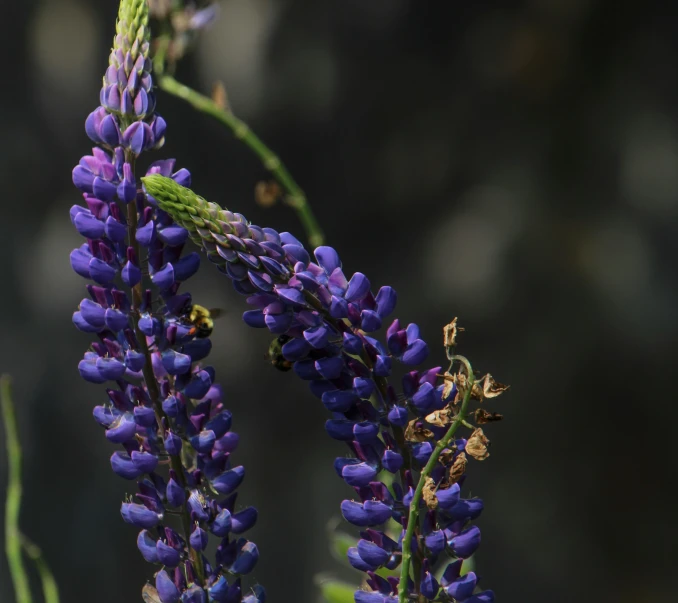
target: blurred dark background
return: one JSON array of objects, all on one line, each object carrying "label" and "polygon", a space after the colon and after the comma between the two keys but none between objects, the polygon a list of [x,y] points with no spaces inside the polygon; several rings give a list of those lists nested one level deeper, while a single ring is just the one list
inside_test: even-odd
[{"label": "blurred dark background", "polygon": [[[398,290],[400,319],[417,321],[442,364],[441,327],[456,315],[464,327],[459,350],[512,389],[491,406],[507,418],[485,430],[492,441],[491,458],[471,466],[468,486],[486,501],[477,570],[502,603],[571,602],[663,603],[675,600],[676,530],[673,372],[677,339],[678,165],[678,20],[669,3],[583,0],[478,1],[350,0],[222,0],[220,17],[180,66],[177,77],[206,92],[217,78],[225,82],[233,109],[278,152],[307,193],[331,244],[339,249],[347,272],[364,271],[376,287],[389,283]],[[21,523],[30,537],[42,546],[66,601],[132,602],[152,572],[135,547],[136,530],[120,520],[119,503],[131,486],[111,473],[108,459],[113,450],[91,418],[91,408],[104,400],[102,388],[82,382],[75,368],[91,338],[74,330],[70,317],[84,293],[83,281],[69,270],[68,253],[81,242],[68,220],[68,208],[80,199],[70,180],[71,169],[91,146],[83,129],[84,117],[96,107],[117,11],[115,0],[2,0],[3,93],[0,99],[1,274],[0,370],[13,374],[24,451],[25,501]],[[254,577],[267,586],[271,602],[316,601],[315,573],[326,571],[351,578],[329,554],[325,530],[349,492],[331,466],[345,448],[324,434],[325,409],[294,376],[277,372],[263,359],[270,337],[241,323],[242,301],[226,280],[204,267],[192,287],[197,302],[228,309],[216,328],[212,358],[242,439],[236,458],[248,468],[240,502],[258,505],[261,519],[251,535],[263,553]],[[254,186],[268,175],[251,153],[215,122],[160,92],[157,106],[169,125],[166,146],[155,157],[175,157],[193,172],[194,189],[257,223],[303,234],[293,212],[281,205],[266,209],[254,203]],[[0,601],[13,601],[7,566],[0,562]],[[0,484],[7,477],[3,445]]]}]

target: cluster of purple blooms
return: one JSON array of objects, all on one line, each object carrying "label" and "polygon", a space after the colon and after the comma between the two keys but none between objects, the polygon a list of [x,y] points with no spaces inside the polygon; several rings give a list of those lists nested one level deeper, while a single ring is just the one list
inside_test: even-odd
[{"label": "cluster of purple blooms", "polygon": [[[386,329],[385,344],[372,336],[395,310],[396,292],[387,285],[374,294],[367,276],[358,272],[347,279],[336,251],[329,247],[316,248],[313,259],[299,240],[289,234],[249,224],[244,216],[220,208],[172,180],[154,174],[142,179],[147,192],[177,223],[183,225],[220,271],[228,276],[253,309],[244,313],[244,322],[253,327],[266,328],[277,337],[283,335],[282,355],[332,414],[325,427],[331,437],[349,444],[350,456],[335,459],[335,472],[356,492],[354,498],[340,503],[344,519],[362,529],[357,545],[347,552],[352,566],[367,573],[371,591],[360,590],[355,593],[357,603],[396,603],[399,579],[377,575],[379,568],[395,569],[401,563],[403,542],[415,486],[415,472],[423,468],[448,427],[427,422],[428,415],[444,408],[457,396],[456,387],[446,388],[439,378],[441,367],[419,370],[413,368],[426,360],[429,351],[415,323],[404,328],[397,318]],[[430,476],[436,484],[437,508],[427,510],[422,503],[420,525],[415,529],[411,549],[420,573],[416,583],[408,584],[408,592],[431,601],[454,601],[468,603],[488,603],[494,600],[492,590],[473,595],[478,577],[472,572],[461,575],[462,560],[469,558],[480,545],[480,530],[468,524],[483,511],[482,500],[460,498],[460,488],[465,476],[449,479],[450,469],[465,449],[466,439],[457,439],[441,456]],[[438,582],[432,571],[445,554],[454,557]],[[403,527],[397,541],[388,536],[384,524],[393,519]],[[396,361],[407,367],[397,392],[392,375]],[[377,478],[382,470],[401,476],[390,489]],[[408,430],[432,433],[431,438],[406,438]]]},{"label": "cluster of purple blooms", "polygon": [[[210,354],[211,340],[197,337],[196,330],[182,317],[192,301],[188,293],[179,293],[180,285],[198,271],[200,257],[197,253],[181,254],[189,234],[145,196],[135,176],[135,161],[142,152],[162,146],[166,122],[156,114],[149,51],[147,0],[122,0],[113,47],[101,94],[101,105],[86,119],[86,133],[98,146],[73,169],[73,183],[83,193],[84,204],[71,207],[71,223],[87,241],[71,253],[71,264],[76,273],[93,282],[86,286],[90,297],[82,300],[72,319],[77,329],[98,336],[78,366],[81,376],[89,382],[108,385],[106,403],[94,408],[94,418],[105,430],[106,439],[120,447],[110,458],[114,473],[139,485],[135,496],[121,505],[122,519],[140,529],[137,545],[146,561],[162,566],[154,581],[161,603],[200,603],[210,601],[233,603],[263,603],[266,595],[260,585],[245,590],[240,578],[252,571],[259,557],[256,545],[241,536],[257,521],[256,508],[236,506],[237,489],[244,477],[244,467],[231,465],[231,455],[238,445],[238,435],[231,430],[232,414],[225,409],[213,367],[198,364]],[[190,176],[185,168],[174,172],[174,159],[154,162],[146,173],[170,176],[178,183],[189,184]],[[205,556],[209,533],[220,540],[213,560]]]}]

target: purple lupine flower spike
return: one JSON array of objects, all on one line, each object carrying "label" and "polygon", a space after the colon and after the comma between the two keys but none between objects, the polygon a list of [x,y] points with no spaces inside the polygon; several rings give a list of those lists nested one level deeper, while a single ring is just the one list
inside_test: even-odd
[{"label": "purple lupine flower spike", "polygon": [[[109,58],[109,66],[104,75],[100,98],[101,106],[91,113],[86,120],[86,132],[94,142],[111,148],[122,147],[138,156],[142,151],[163,146],[166,124],[162,117],[154,115],[155,101],[149,53],[150,43],[148,24],[148,5],[146,0],[123,0],[120,5],[113,46]],[[124,192],[119,198],[125,198]]]},{"label": "purple lupine flower spike", "polygon": [[[102,104],[86,119],[86,133],[98,146],[73,169],[73,183],[83,193],[84,204],[71,207],[71,221],[85,242],[71,253],[71,265],[77,273],[92,282],[72,319],[77,329],[97,336],[77,368],[85,380],[106,386],[107,401],[93,410],[94,419],[105,429],[105,437],[119,448],[110,457],[111,468],[120,478],[137,481],[137,492],[120,506],[122,519],[140,529],[137,544],[144,559],[159,566],[154,585],[162,603],[173,601],[247,601],[250,595],[240,595],[242,577],[252,571],[258,559],[257,546],[241,535],[256,523],[257,510],[234,508],[236,491],[244,477],[244,469],[230,460],[239,438],[231,429],[232,415],[223,405],[223,394],[212,367],[200,364],[208,355],[212,344],[187,321],[187,310],[192,305],[190,293],[180,292],[182,284],[198,271],[199,255],[182,251],[189,234],[143,194],[134,172],[137,155],[162,143],[166,123],[154,111],[155,106],[150,69],[147,1],[123,0],[120,6],[115,39],[101,95]],[[173,177],[183,184],[191,182],[187,169],[174,169],[174,159],[153,162],[147,173]],[[212,561],[204,556],[210,534],[218,538],[219,551]],[[180,515],[182,526],[170,525],[169,516]],[[215,491],[229,496],[215,498]]]},{"label": "purple lupine flower spike", "polygon": [[[189,232],[190,237],[253,307],[242,316],[248,325],[267,329],[278,338],[280,353],[333,415],[325,424],[329,435],[348,444],[351,456],[335,460],[335,471],[356,493],[340,505],[344,519],[365,530],[357,546],[348,551],[350,565],[365,572],[396,568],[400,563],[409,510],[416,486],[412,472],[425,468],[437,442],[453,421],[461,391],[441,378],[441,367],[419,370],[414,368],[425,361],[430,351],[416,324],[403,325],[398,319],[386,323],[398,300],[394,289],[386,285],[374,293],[367,277],[359,272],[347,277],[336,249],[323,245],[310,254],[295,236],[250,224],[242,215],[220,208],[170,179],[155,174],[141,179],[145,188],[160,207]],[[460,499],[460,487],[464,480],[467,439],[458,439],[442,452],[430,478],[435,487],[428,498],[432,515],[422,528],[415,529],[411,549],[424,569],[408,589],[427,600],[437,600],[441,587],[430,570],[444,551],[461,560],[470,557],[480,544],[480,531],[467,523],[478,516],[483,506],[479,499]],[[398,580],[374,586],[375,593],[356,592],[356,601],[396,600]],[[383,524],[392,519],[401,524],[402,530],[398,543],[385,534]],[[401,476],[391,490],[376,477],[382,469]],[[399,361],[407,370],[398,387],[391,374]],[[383,342],[372,335],[387,325]]]}]

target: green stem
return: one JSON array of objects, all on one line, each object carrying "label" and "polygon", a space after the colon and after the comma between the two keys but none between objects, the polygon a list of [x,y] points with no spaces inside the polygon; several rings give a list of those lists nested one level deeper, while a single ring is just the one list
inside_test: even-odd
[{"label": "green stem", "polygon": [[166,24],[162,27],[165,32],[157,36],[155,41],[156,45],[152,59],[154,76],[158,76],[165,72],[166,66],[166,57],[171,41],[171,32],[167,30],[172,28]]},{"label": "green stem", "polygon": [[32,599],[21,551],[21,537],[19,529],[19,518],[22,494],[21,475],[21,451],[11,393],[11,378],[7,375],[1,375],[0,380],[0,403],[3,421],[5,427],[8,464],[8,480],[5,515],[5,548],[16,597],[16,603],[31,603]]},{"label": "green stem", "polygon": [[310,245],[314,248],[323,244],[324,240],[324,235],[314,215],[304,192],[296,182],[278,156],[241,120],[230,111],[222,108],[210,98],[177,81],[172,76],[158,72],[158,85],[164,91],[180,98],[192,105],[196,109],[211,116],[229,128],[237,139],[242,140],[259,158],[266,169],[268,169],[287,193],[287,202],[297,214],[306,232]]},{"label": "green stem", "polygon": [[21,544],[28,557],[35,562],[42,583],[43,591],[43,595],[45,603],[59,603],[59,597],[57,584],[52,573],[44,559],[41,549],[23,534],[21,534]]},{"label": "green stem", "polygon": [[[442,452],[449,444],[457,430],[464,422],[471,395],[474,378],[471,366],[468,360],[461,356],[450,356],[451,363],[459,359],[467,368],[468,380],[461,407],[453,423],[443,437],[436,446],[421,474],[410,506],[406,533],[402,543],[402,561],[398,591],[399,603],[407,603],[408,597],[408,581],[412,557],[411,542],[415,527],[418,523],[419,511],[419,506],[426,480],[430,475],[435,467]],[[415,583],[419,577],[415,576]]]}]

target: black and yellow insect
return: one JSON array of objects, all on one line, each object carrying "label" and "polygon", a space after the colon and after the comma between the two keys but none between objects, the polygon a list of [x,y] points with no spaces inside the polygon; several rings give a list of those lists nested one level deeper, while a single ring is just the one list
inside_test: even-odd
[{"label": "black and yellow insect", "polygon": [[290,340],[289,336],[283,334],[274,339],[270,345],[267,356],[273,366],[279,370],[284,371],[289,371],[293,366],[293,362],[286,360],[282,353],[282,346]]},{"label": "black and yellow insect", "polygon": [[205,338],[211,336],[214,326],[214,319],[221,315],[221,309],[209,309],[197,304],[193,304],[186,307],[181,317],[194,326],[189,332],[190,335],[194,335],[198,338]]}]

